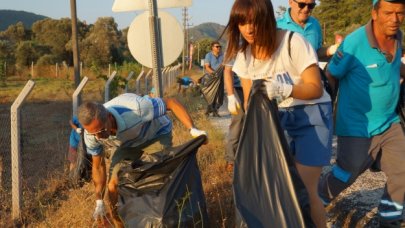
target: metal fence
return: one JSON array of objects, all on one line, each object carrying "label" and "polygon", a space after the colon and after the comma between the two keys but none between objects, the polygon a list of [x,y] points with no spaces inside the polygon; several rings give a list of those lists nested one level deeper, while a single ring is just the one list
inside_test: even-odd
[{"label": "metal fence", "polygon": [[[76,90],[73,96],[73,104],[68,101],[46,101],[34,102],[28,97],[26,102],[20,102],[20,106],[12,111],[10,104],[0,104],[0,203],[0,227],[7,225],[6,221],[10,221],[11,218],[17,219],[21,218],[21,214],[28,213],[32,213],[28,209],[44,207],[39,196],[46,193],[46,189],[51,185],[50,181],[63,178],[67,167],[66,159],[69,142],[68,138],[70,133],[69,120],[77,107],[77,99],[74,98],[81,92]],[[151,71],[146,72],[142,72],[133,80],[128,80],[128,84],[125,91],[141,94],[147,94],[151,87]],[[166,91],[175,84],[176,78],[180,72],[180,65],[176,66],[163,69],[162,78],[163,87]],[[81,89],[86,86],[87,78],[85,77],[86,82],[80,84]],[[17,162],[12,162],[16,157],[15,153],[18,153]],[[14,122],[19,122],[19,124],[11,124]],[[85,97],[87,94],[81,94]]]}]

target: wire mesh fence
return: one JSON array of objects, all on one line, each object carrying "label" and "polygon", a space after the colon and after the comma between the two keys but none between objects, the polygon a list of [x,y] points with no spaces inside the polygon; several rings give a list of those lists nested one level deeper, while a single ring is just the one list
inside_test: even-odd
[{"label": "wire mesh fence", "polygon": [[[31,100],[29,96],[20,109],[20,129],[21,167],[22,213],[25,217],[29,216],[38,217],[41,209],[51,202],[55,191],[56,182],[61,183],[68,180],[67,170],[68,168],[67,155],[69,144],[69,137],[70,131],[69,120],[72,115],[72,103],[69,101],[53,101],[51,97],[43,101]],[[10,123],[11,122],[10,111],[11,103],[2,103],[0,107],[0,200],[0,227],[8,226],[11,220],[12,202],[12,165]],[[141,94],[146,94],[151,85],[151,81],[152,77],[146,77],[141,82]],[[164,84],[169,87],[169,81],[174,81],[178,74],[178,71],[165,75]],[[135,80],[130,83],[128,92],[136,92]],[[83,101],[91,99],[85,92],[83,95]]]}]

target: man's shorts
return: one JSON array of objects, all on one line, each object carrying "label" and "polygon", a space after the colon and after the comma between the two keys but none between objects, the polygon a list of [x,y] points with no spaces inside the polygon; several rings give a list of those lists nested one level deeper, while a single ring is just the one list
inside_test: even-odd
[{"label": "man's shorts", "polygon": [[279,113],[281,125],[283,129],[292,154],[297,162],[303,165],[310,166],[322,166],[329,165],[330,163],[332,148],[332,111],[331,102],[311,105],[302,105],[285,108],[280,108]]},{"label": "man's shorts", "polygon": [[145,143],[133,148],[117,149],[112,156],[110,167],[110,174],[111,174],[110,178],[114,177],[117,178],[117,174],[121,167],[120,161],[125,160],[129,160],[134,161],[140,158],[143,153],[152,154],[164,150],[164,149],[172,147],[172,132],[167,134],[161,135],[154,139],[146,142]]},{"label": "man's shorts", "polygon": [[184,89],[190,88],[189,87],[189,85],[181,85],[181,88]]}]

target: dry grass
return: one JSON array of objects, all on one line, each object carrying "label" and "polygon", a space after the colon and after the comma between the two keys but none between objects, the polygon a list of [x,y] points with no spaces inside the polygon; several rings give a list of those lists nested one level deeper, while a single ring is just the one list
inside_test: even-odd
[{"label": "dry grass", "polygon": [[[71,112],[70,95],[73,91],[73,83],[67,80],[55,79],[42,79],[37,81],[36,88],[29,98],[30,102],[42,102],[45,107],[37,107],[33,105],[25,110],[35,118],[48,120],[47,124],[33,120],[31,128],[37,130],[25,135],[34,146],[27,148],[23,156],[23,161],[33,167],[23,167],[26,171],[23,175],[24,188],[23,193],[23,219],[19,225],[37,227],[90,227],[95,226],[92,216],[95,205],[95,199],[93,194],[94,186],[89,182],[82,187],[77,189],[69,188],[67,184],[65,159],[67,150],[69,129],[68,122]],[[224,136],[222,132],[216,131],[204,114],[205,102],[198,96],[191,96],[183,97],[176,94],[176,87],[168,94],[175,96],[187,107],[197,127],[206,130],[209,135],[209,144],[202,146],[197,155],[198,163],[200,168],[210,221],[209,227],[233,227],[234,211],[231,187],[231,175],[225,172],[224,149]],[[10,219],[11,213],[11,205],[10,180],[3,177],[0,181],[0,200],[3,204],[0,208],[0,227],[6,227],[13,226]],[[25,82],[8,82],[8,87],[0,88],[1,102],[7,106],[18,94]],[[173,132],[175,146],[191,139],[190,135],[179,122],[175,119]],[[86,87],[84,100],[101,100],[100,82],[93,80]],[[9,163],[9,155],[0,154],[0,170],[10,168],[3,164]],[[187,74],[196,79],[202,75],[201,71],[195,70]],[[57,114],[50,114],[45,117],[39,108],[44,108]],[[52,103],[60,100],[65,102],[56,106]],[[10,170],[0,173],[9,176]]]}]

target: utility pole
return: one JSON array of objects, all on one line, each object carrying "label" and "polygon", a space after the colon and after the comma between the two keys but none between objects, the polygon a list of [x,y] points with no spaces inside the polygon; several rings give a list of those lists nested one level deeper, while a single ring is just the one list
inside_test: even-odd
[{"label": "utility pole", "polygon": [[74,72],[74,79],[76,88],[78,86],[80,82],[80,78],[79,63],[80,63],[79,54],[78,40],[77,31],[77,21],[76,0],[70,0],[71,12],[72,32],[72,48],[73,52]]},{"label": "utility pole", "polygon": [[[80,71],[79,66],[80,62],[79,53],[78,39],[77,30],[77,21],[76,0],[70,0],[71,13],[72,33],[72,49],[73,53],[74,73],[74,77],[75,87],[76,89],[79,85],[81,80],[80,79]],[[81,102],[81,100],[80,95],[79,94],[78,101],[79,106]]]},{"label": "utility pole", "polygon": [[185,73],[185,63],[186,65],[185,56],[186,55],[188,48],[188,34],[187,30],[188,22],[188,9],[189,8],[185,7],[182,9],[183,13],[182,12],[183,20],[183,27],[184,37],[183,46],[182,63],[182,74],[184,77]]}]

